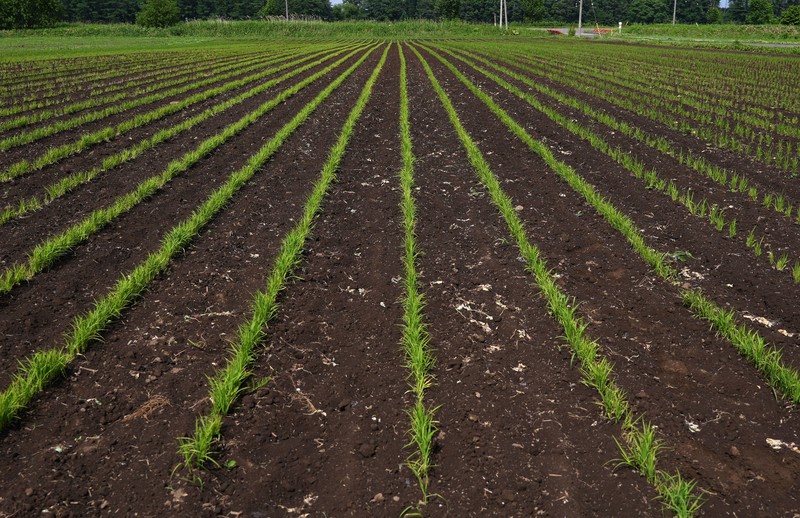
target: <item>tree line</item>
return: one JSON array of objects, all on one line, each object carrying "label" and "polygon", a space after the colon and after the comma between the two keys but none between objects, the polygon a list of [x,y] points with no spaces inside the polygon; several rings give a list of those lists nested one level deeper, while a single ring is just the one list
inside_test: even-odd
[{"label": "tree line", "polygon": [[[48,26],[60,21],[99,23],[134,23],[138,21],[144,25],[174,23],[180,20],[222,18],[236,20],[284,16],[288,8],[290,15],[312,17],[324,20],[368,20],[391,21],[406,19],[459,19],[470,22],[493,22],[496,18],[499,0],[347,0],[332,7],[328,0],[0,0],[0,29]],[[793,12],[800,16],[800,0],[730,0],[729,9],[720,9],[716,0],[584,0],[583,18],[586,24],[616,25],[619,21],[633,23],[664,23],[672,20],[673,2],[678,23],[775,23],[783,17],[784,23],[796,23]],[[508,0],[508,19],[513,22],[536,22],[575,23],[578,17],[578,0]]]}]

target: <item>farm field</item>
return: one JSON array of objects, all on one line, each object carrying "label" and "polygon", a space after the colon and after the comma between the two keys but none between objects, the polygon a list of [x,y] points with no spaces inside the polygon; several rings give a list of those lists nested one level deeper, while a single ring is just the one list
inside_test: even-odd
[{"label": "farm field", "polygon": [[800,401],[800,137],[799,58],[791,56],[554,40],[297,40],[166,51],[0,62],[0,468],[0,516],[404,516],[792,516],[800,514],[800,443],[797,406]]}]

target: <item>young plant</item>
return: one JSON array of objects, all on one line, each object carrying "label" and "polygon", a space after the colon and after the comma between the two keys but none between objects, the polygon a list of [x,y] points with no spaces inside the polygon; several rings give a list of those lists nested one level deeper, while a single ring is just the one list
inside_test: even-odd
[{"label": "young plant", "polygon": [[[157,276],[168,268],[173,258],[184,251],[195,237],[227,204],[232,197],[253,177],[260,168],[331,93],[343,83],[345,79],[363,63],[375,47],[371,49],[355,63],[335,79],[275,134],[260,150],[250,157],[245,166],[230,175],[227,181],[210,195],[189,217],[171,229],[162,241],[160,248],[151,254],[128,274],[123,274],[110,292],[96,301],[92,310],[74,320],[65,346],[38,352],[23,362],[10,386],[0,394],[0,431],[4,430],[17,416],[37,393],[42,390],[59,375],[76,356],[83,353],[93,341],[99,340],[103,331],[112,322],[120,317],[125,308],[132,304]],[[208,442],[203,438],[193,446],[201,450],[199,458],[203,458],[202,445]],[[209,430],[205,436],[215,437],[219,431]],[[217,422],[213,419],[207,421],[210,426]],[[193,450],[187,446],[182,451]]]},{"label": "young plant", "polygon": [[[219,436],[223,419],[245,388],[245,382],[251,375],[250,366],[254,360],[256,347],[262,343],[265,337],[265,328],[278,312],[278,298],[295,268],[301,262],[304,245],[340,164],[356,124],[366,105],[378,76],[386,60],[389,46],[386,46],[381,59],[365,84],[357,101],[346,120],[338,137],[306,202],[301,216],[296,224],[284,238],[264,290],[256,293],[252,306],[252,317],[240,325],[226,364],[209,379],[210,398],[213,403],[210,413],[197,417],[194,436],[179,438],[179,453],[183,458],[183,466],[190,471],[207,466],[213,444]],[[266,157],[271,156],[275,149],[273,142],[282,141],[290,135],[332,91],[365,60],[376,47],[371,49],[297,114],[258,154],[260,161],[248,163],[248,178],[253,175]]]},{"label": "young plant", "polygon": [[[616,385],[612,377],[612,367],[608,360],[600,357],[597,344],[585,335],[586,324],[575,315],[576,306],[567,295],[561,291],[537,248],[529,242],[523,224],[515,210],[512,200],[502,189],[499,182],[474,141],[462,124],[450,99],[436,78],[430,66],[416,48],[411,47],[420,61],[466,152],[474,171],[489,193],[493,203],[506,223],[510,234],[516,242],[522,258],[526,261],[528,270],[532,273],[548,305],[550,312],[563,328],[565,339],[580,362],[584,383],[596,389],[600,396],[606,415],[611,419],[625,423],[636,422],[631,413],[624,391]],[[625,226],[629,222],[598,195],[575,171],[556,159],[548,148],[533,138],[487,95],[473,84],[451,64],[434,51],[426,48],[428,52],[450,69],[463,84],[491,109],[494,114],[574,188],[585,194],[595,207],[604,204],[608,211],[605,215],[617,225]],[[643,435],[652,428],[640,428],[626,428],[626,443],[639,455],[652,455],[653,461],[643,464],[648,473],[655,464],[657,444],[653,437]],[[662,478],[653,476],[653,482],[658,487]],[[661,256],[653,256],[651,260],[662,262]],[[640,246],[644,246],[643,242],[636,242]]]}]

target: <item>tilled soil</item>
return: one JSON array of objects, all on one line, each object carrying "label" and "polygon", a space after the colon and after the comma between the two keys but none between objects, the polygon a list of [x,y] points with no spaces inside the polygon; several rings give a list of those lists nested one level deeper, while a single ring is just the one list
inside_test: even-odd
[{"label": "tilled soil", "polygon": [[[407,466],[410,395],[402,348],[403,234],[400,194],[399,45],[393,44],[305,247],[302,261],[280,297],[280,310],[268,326],[249,387],[225,419],[211,469],[190,474],[179,465],[178,438],[193,433],[195,418],[209,410],[207,377],[223,364],[238,326],[250,318],[253,295],[263,287],[284,235],[293,227],[346,118],[384,49],[379,47],[289,139],[143,296],[71,365],[63,378],[43,391],[0,438],[0,516],[397,516],[417,509],[429,516],[663,516],[655,489],[633,470],[618,466],[622,427],[604,417],[596,392],[582,382],[582,374],[503,221],[477,176],[419,60],[405,44],[415,176],[420,288],[425,297],[424,317],[436,360],[434,383],[425,393],[438,421],[427,505],[421,505],[418,482]],[[629,397],[634,412],[654,424],[663,443],[658,467],[694,480],[703,491],[703,516],[790,516],[799,513],[800,456],[789,448],[771,449],[767,438],[797,443],[797,408],[777,398],[755,368],[681,304],[676,287],[658,278],[613,229],[512,133],[437,59],[418,46],[524,222],[528,239],[540,249],[561,289],[575,298],[590,335],[613,364],[616,380]],[[23,357],[58,344],[72,321],[153,250],[170,228],[188,215],[322,89],[362,53],[285,102],[42,273],[0,298],[0,381],[7,386]],[[798,329],[797,290],[789,275],[764,266],[741,242],[711,230],[708,221],[693,217],[566,130],[456,60],[455,65],[490,94],[537,139],[541,139],[639,226],[655,249],[691,251],[687,284],[701,287],[710,298],[739,312],[778,320],[788,330]],[[37,212],[0,227],[0,252],[6,267],[42,239],[120,196],[210,135],[314,70],[228,110]],[[719,203],[739,203],[667,158],[593,124],[604,137],[694,190],[711,193]],[[800,365],[796,338],[759,325],[764,336],[783,349],[786,363]],[[69,170],[91,167],[120,144],[66,160]],[[800,248],[790,223],[776,221],[770,235],[794,251]],[[742,209],[743,220],[773,218],[755,203]],[[617,117],[666,135],[668,130],[624,112]],[[42,142],[19,151],[40,154]],[[738,167],[727,153],[725,167]],[[579,114],[563,112],[590,126]]]}]

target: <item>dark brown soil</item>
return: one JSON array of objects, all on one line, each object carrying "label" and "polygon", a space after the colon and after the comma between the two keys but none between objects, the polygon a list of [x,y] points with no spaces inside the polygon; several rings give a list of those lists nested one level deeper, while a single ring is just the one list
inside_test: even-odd
[{"label": "dark brown soil", "polygon": [[[199,473],[203,485],[194,484],[179,465],[178,438],[193,433],[195,417],[209,410],[207,378],[224,362],[238,325],[249,319],[254,293],[263,287],[283,237],[293,226],[342,126],[384,48],[380,48],[311,116],[137,302],[71,365],[65,377],[45,390],[0,438],[0,516],[398,516],[417,505],[421,491],[407,466],[409,395],[402,348],[403,236],[400,208],[399,47],[394,43],[314,227],[296,274],[280,297],[280,310],[269,326],[252,378],[269,382],[248,389],[225,420],[214,458],[221,465]],[[604,417],[595,392],[586,385],[504,223],[479,181],[418,59],[406,45],[418,224],[420,288],[425,297],[425,319],[436,358],[435,383],[425,394],[438,422],[426,516],[664,516],[654,489],[637,472],[616,467],[621,428]],[[789,448],[771,449],[766,439],[797,443],[797,409],[777,398],[752,365],[682,306],[675,287],[654,275],[621,236],[517,138],[435,58],[418,46],[525,223],[528,239],[540,249],[563,291],[575,297],[589,334],[613,363],[617,382],[628,395],[635,412],[654,424],[663,443],[658,467],[695,480],[704,493],[701,514],[709,516],[792,516],[800,512],[800,456]],[[281,105],[33,280],[0,298],[0,380],[5,388],[22,357],[59,344],[73,319],[151,252],[170,228],[185,217],[353,60]],[[455,62],[535,137],[544,141],[643,229],[651,247],[692,252],[686,282],[734,311],[778,320],[789,332],[800,328],[797,290],[790,277],[767,267],[738,240],[716,232],[579,139],[461,63]],[[276,93],[275,88],[187,132],[44,209],[0,228],[0,252],[5,263],[20,259],[37,242],[111,201]],[[743,221],[769,219],[769,237],[788,249],[800,250],[791,225],[714,187],[671,160],[565,111],[650,165],[719,203],[735,204]],[[8,186],[8,201],[41,188],[36,175],[55,177],[92,165],[121,145],[112,142]],[[753,324],[783,350],[787,363],[800,366],[797,338]],[[690,146],[698,144],[625,112],[618,117]],[[747,166],[727,154],[728,168]],[[42,142],[24,148],[25,153],[42,152]]]}]

